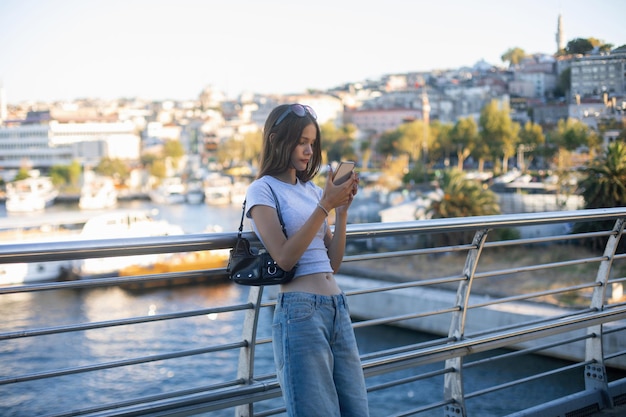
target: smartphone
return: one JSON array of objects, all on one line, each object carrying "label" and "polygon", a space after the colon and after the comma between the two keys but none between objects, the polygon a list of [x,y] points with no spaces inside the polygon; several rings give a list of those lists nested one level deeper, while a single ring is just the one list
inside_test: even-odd
[{"label": "smartphone", "polygon": [[355,166],[355,163],[351,161],[341,161],[334,174],[333,183],[337,185],[341,184],[350,178]]}]

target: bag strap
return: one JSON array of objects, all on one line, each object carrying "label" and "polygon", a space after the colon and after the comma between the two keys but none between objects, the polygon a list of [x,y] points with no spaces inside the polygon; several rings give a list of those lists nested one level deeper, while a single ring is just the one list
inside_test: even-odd
[{"label": "bag strap", "polygon": [[[282,230],[285,236],[288,237],[283,219],[281,214],[280,205],[277,197],[271,186],[267,184],[272,194],[275,201],[278,218],[281,225]],[[241,238],[243,230],[243,225],[245,213],[245,210],[247,199],[245,199],[242,206],[242,214],[240,224],[238,231],[238,238]]]}]

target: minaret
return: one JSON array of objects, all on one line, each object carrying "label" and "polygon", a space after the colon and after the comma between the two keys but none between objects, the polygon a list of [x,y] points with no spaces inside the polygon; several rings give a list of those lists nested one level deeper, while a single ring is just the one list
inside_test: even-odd
[{"label": "minaret", "polygon": [[430,111],[431,109],[426,89],[424,86],[422,93],[422,106],[423,126],[423,130],[422,153],[423,161],[425,176],[425,181],[427,181],[427,170],[426,168],[428,160],[428,145],[429,125]]},{"label": "minaret", "polygon": [[565,49],[565,36],[563,26],[563,21],[562,16],[560,13],[558,17],[557,30],[556,37],[557,49],[557,53],[559,53]]}]

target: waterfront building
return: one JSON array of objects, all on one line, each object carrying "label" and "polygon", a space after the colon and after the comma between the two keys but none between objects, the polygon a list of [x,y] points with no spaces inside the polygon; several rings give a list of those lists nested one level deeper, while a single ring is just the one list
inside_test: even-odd
[{"label": "waterfront building", "polygon": [[47,170],[56,165],[68,165],[77,160],[82,165],[96,165],[103,158],[120,159],[130,161],[138,161],[140,156],[140,137],[134,124],[129,121],[66,123],[51,119],[50,112],[31,112],[25,120],[12,120],[0,127],[0,169],[17,169],[24,167]]}]

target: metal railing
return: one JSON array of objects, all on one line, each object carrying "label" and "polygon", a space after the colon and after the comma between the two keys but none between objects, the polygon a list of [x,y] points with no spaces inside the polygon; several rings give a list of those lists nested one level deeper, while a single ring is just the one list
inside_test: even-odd
[{"label": "metal railing", "polygon": [[[474,416],[474,405],[521,384],[539,383],[545,378],[574,371],[585,381],[580,391],[508,412],[509,416],[571,415],[582,416],[626,402],[626,310],[626,304],[618,292],[626,279],[625,254],[620,243],[626,219],[626,208],[601,209],[445,219],[395,223],[349,224],[348,247],[361,247],[347,254],[338,280],[347,294],[356,330],[377,326],[398,326],[432,333],[435,337],[423,342],[387,348],[361,355],[370,397],[391,388],[417,382],[440,386],[440,396],[419,404],[406,401],[406,409],[394,416]],[[54,384],[55,378],[200,355],[234,353],[239,357],[235,377],[193,388],[128,398],[56,412],[50,416],[130,416],[134,415],[185,416],[229,410],[238,417],[277,415],[283,413],[280,388],[272,371],[260,375],[256,368],[257,349],[271,347],[271,338],[257,336],[260,315],[270,313],[275,301],[259,288],[251,287],[244,303],[157,314],[66,324],[61,323],[0,333],[0,345],[25,339],[121,327],[225,313],[239,314],[243,330],[240,338],[203,347],[142,356],[128,355],[109,362],[9,374],[1,371],[0,388],[41,380]],[[0,263],[41,262],[120,256],[200,251],[231,248],[235,241],[236,232],[138,238],[0,245]],[[224,267],[206,270],[103,278],[0,287],[0,298],[12,294],[151,284],[155,282],[225,278]],[[467,374],[484,367],[536,353],[566,359],[564,366],[467,391]],[[549,253],[563,247],[570,258],[491,267],[481,265],[487,251],[495,251],[496,257],[530,247]],[[388,262],[381,270],[372,266],[388,260],[407,265],[412,258],[424,264],[449,263],[452,270],[430,276],[397,274],[382,280],[360,275],[377,275],[394,270]],[[489,291],[491,279],[501,288],[504,282],[523,281],[528,274],[541,278],[543,288],[499,293]],[[599,230],[583,232],[545,233],[547,227],[568,224],[611,224]],[[591,240],[602,243],[597,252],[572,250]],[[543,232],[529,237],[511,232],[531,227]],[[450,260],[462,258],[463,262],[457,270]],[[409,370],[409,375],[395,376],[396,372]],[[560,300],[560,305],[549,304],[546,300]],[[610,380],[613,368],[620,377]],[[159,384],[153,380],[145,380],[144,384]],[[245,236],[256,242],[250,231]]]}]

